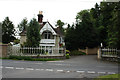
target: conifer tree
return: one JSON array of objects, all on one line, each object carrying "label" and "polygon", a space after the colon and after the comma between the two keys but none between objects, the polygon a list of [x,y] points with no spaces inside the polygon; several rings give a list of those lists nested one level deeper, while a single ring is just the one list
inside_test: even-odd
[{"label": "conifer tree", "polygon": [[33,47],[38,47],[40,42],[40,33],[39,32],[40,28],[39,30],[40,26],[36,19],[33,18],[30,22],[28,27],[27,30],[27,39],[26,46]]},{"label": "conifer tree", "polygon": [[9,19],[9,17],[6,17],[2,23],[2,43],[7,43],[11,42],[15,39],[14,35],[15,37],[14,31],[15,33],[14,25]]}]

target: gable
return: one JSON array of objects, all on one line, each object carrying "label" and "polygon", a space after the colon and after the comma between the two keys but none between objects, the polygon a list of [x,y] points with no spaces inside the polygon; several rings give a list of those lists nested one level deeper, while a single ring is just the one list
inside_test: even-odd
[{"label": "gable", "polygon": [[57,34],[51,25],[47,22],[40,30],[40,34],[44,33],[43,32],[47,30],[51,32],[53,35],[57,35]]}]

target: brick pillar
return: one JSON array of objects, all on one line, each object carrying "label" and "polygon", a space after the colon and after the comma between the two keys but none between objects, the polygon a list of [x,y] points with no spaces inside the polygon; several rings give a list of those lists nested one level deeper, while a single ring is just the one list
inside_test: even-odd
[{"label": "brick pillar", "polygon": [[98,48],[98,53],[97,51],[98,59],[101,59],[101,48]]},{"label": "brick pillar", "polygon": [[86,53],[88,56],[88,47],[86,47]]},{"label": "brick pillar", "polygon": [[0,57],[7,57],[7,52],[8,44],[0,44]]}]

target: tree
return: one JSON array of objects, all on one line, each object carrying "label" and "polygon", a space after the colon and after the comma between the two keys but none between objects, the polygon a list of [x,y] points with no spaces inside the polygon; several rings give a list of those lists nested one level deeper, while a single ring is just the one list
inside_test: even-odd
[{"label": "tree", "polygon": [[100,15],[100,7],[96,2],[95,7],[96,8],[91,8],[90,12],[91,10],[91,14],[94,19],[98,19]]},{"label": "tree", "polygon": [[120,27],[119,29],[120,23],[119,24],[120,20],[120,2],[102,2],[101,2],[99,7],[99,5],[95,5],[95,8],[93,8],[90,10],[92,18],[93,21],[91,22],[95,22],[93,24],[95,27],[98,33],[99,38],[98,36],[99,43],[100,42],[102,42],[105,48],[106,47],[111,47],[120,49],[120,44],[119,46],[120,42],[120,35],[119,37],[120,31]]},{"label": "tree", "polygon": [[104,20],[101,10],[102,12],[100,5],[99,6],[96,2],[95,7],[96,8],[91,8],[90,12],[92,24],[93,24],[94,28],[95,29],[97,33],[97,37],[98,39],[97,38],[98,42],[99,46],[101,42],[102,43],[103,43],[105,47],[107,35],[106,27],[103,26],[106,26],[102,24],[104,24],[103,18]]},{"label": "tree", "polygon": [[107,29],[108,33],[108,47],[111,47],[120,49],[120,26],[119,28],[120,24],[120,2],[115,2],[117,3],[111,3],[110,6],[112,6],[112,13],[111,11],[112,16],[110,20],[110,25],[108,25],[108,31]]},{"label": "tree", "polygon": [[39,32],[40,28],[39,30],[40,26],[36,19],[34,17],[30,22],[28,27],[27,30],[27,41],[25,46],[34,47],[38,47],[40,42],[40,36]]},{"label": "tree", "polygon": [[24,31],[22,30],[27,30],[28,24],[27,18],[24,18],[18,26],[20,32]]},{"label": "tree", "polygon": [[60,29],[64,35],[64,30],[66,30],[62,27],[66,24],[60,20],[57,20],[56,25],[56,26],[60,27]]},{"label": "tree", "polygon": [[71,51],[71,50],[75,50],[77,48],[76,43],[76,41],[75,36],[76,38],[75,33],[74,25],[70,26],[68,23],[68,26],[66,30],[65,38],[66,48],[67,49]]},{"label": "tree", "polygon": [[106,47],[111,47],[120,49],[120,26],[119,28],[120,24],[120,2],[101,2],[100,5],[96,4],[95,7],[96,8],[92,8],[89,10],[85,10],[81,11],[78,13],[77,14],[76,19],[76,23],[75,25],[71,27],[72,26],[68,25],[69,27],[66,32],[66,36],[65,39],[66,43],[66,47],[71,50],[75,50],[75,49],[88,47],[91,48],[95,47],[100,46],[100,43],[103,43],[103,46]]},{"label": "tree", "polygon": [[84,14],[88,12],[88,10],[83,10],[79,12],[78,11],[76,18],[76,23],[78,24],[84,20],[82,19],[86,16],[83,16]]},{"label": "tree", "polygon": [[[76,32],[75,30],[76,34],[80,34],[76,37],[79,37],[77,39],[79,40],[77,40],[79,44],[78,48],[86,48],[87,47],[92,48],[98,46],[99,42],[98,43],[98,39],[97,35],[98,37],[95,27],[94,28],[93,23],[91,19],[91,16],[89,10],[82,10],[84,11],[79,12],[76,17],[77,21],[76,28]],[[77,20],[81,20],[81,22],[79,21]]]},{"label": "tree", "polygon": [[73,26],[68,25],[68,28],[66,32],[65,40],[66,44],[66,48],[70,50],[78,50],[79,48],[84,49],[87,47],[91,48],[95,47],[99,45],[98,39],[98,35],[96,30],[94,26],[93,25],[91,17],[89,10],[82,10],[84,11],[79,11],[81,12],[77,13],[76,20],[76,24],[72,25]]},{"label": "tree", "polygon": [[100,36],[102,36],[102,41],[101,42],[103,43],[104,47],[107,47],[108,45],[108,38],[109,40],[108,35],[109,34],[108,31],[110,27],[108,26],[110,26],[112,22],[111,21],[112,16],[113,17],[112,13],[114,8],[114,6],[113,2],[101,2],[100,5],[100,15],[102,18],[101,22],[102,20],[102,25],[101,26],[105,27],[103,28]]},{"label": "tree", "polygon": [[15,31],[13,23],[9,20],[9,17],[6,17],[4,21],[2,23],[2,43],[8,43],[14,40],[15,39],[14,35],[14,31]]}]

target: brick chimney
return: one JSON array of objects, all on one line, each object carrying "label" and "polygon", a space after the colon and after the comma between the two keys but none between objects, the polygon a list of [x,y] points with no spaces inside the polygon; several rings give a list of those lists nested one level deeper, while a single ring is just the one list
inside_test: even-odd
[{"label": "brick chimney", "polygon": [[44,12],[40,11],[39,10],[38,18],[38,22],[41,23],[42,23],[43,17],[42,13]]}]

